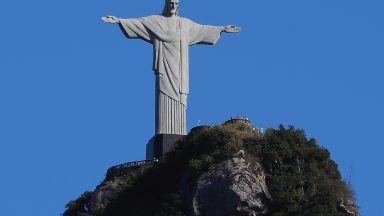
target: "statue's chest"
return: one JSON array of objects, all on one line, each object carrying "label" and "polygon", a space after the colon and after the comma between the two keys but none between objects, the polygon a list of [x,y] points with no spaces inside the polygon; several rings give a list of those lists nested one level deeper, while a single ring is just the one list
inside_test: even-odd
[{"label": "statue's chest", "polygon": [[166,25],[165,24],[166,28],[166,31],[173,34],[179,34],[180,32],[181,24],[179,19],[174,19],[168,18],[165,23]]},{"label": "statue's chest", "polygon": [[182,43],[183,35],[185,35],[182,26],[182,20],[179,18],[174,18],[176,19],[161,17],[161,22],[157,22],[161,28],[162,29],[155,34],[158,36],[159,41],[160,41],[164,44],[171,44],[175,45],[180,46],[180,43]]}]

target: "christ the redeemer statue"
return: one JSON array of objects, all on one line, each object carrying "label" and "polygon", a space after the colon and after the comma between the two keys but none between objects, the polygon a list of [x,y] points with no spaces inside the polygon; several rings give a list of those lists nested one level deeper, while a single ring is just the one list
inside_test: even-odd
[{"label": "christ the redeemer statue", "polygon": [[154,56],[153,67],[156,77],[156,121],[155,126],[156,134],[167,134],[186,135],[186,120],[187,98],[189,91],[189,46],[197,44],[208,44],[213,45],[219,40],[221,32],[239,32],[240,28],[236,26],[211,26],[198,24],[188,19],[184,18],[178,16],[179,0],[165,0],[165,6],[162,14],[139,18],[129,19],[123,19],[112,16],[103,17],[102,20],[107,23],[118,24],[127,38],[133,39],[140,38],[154,45]]}]

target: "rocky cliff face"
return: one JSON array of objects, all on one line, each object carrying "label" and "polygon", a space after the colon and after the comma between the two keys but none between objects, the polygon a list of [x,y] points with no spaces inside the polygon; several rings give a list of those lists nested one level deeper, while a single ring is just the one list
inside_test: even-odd
[{"label": "rocky cliff face", "polygon": [[109,205],[111,201],[119,196],[123,190],[125,186],[125,182],[122,178],[118,178],[113,181],[104,185],[99,186],[93,193],[91,198],[89,202],[88,203],[88,208],[91,214],[95,214],[102,213],[105,209]]},{"label": "rocky cliff face", "polygon": [[223,162],[216,166],[211,170],[202,174],[194,184],[194,190],[191,196],[189,205],[193,207],[190,210],[191,215],[199,216],[210,215],[238,215],[251,216],[262,215],[268,212],[268,203],[270,199],[265,178],[265,173],[260,163],[252,165],[240,156]]},{"label": "rocky cliff face", "polygon": [[[144,163],[134,162],[113,167],[111,167],[107,172],[106,177],[102,184],[99,185],[92,194],[90,200],[85,204],[90,214],[97,215],[102,214],[109,205],[113,200],[118,199],[120,195],[124,193],[125,189],[130,185],[131,181],[137,178],[141,175],[143,170],[148,164]],[[149,165],[153,163],[149,161]]]}]

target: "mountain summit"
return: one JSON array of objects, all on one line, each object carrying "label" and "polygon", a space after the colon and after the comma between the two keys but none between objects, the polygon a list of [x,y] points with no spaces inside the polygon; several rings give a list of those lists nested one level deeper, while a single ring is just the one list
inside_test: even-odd
[{"label": "mountain summit", "polygon": [[236,215],[243,216],[358,216],[359,212],[355,202],[354,194],[349,184],[345,183],[342,179],[336,163],[330,157],[330,152],[317,144],[316,140],[307,138],[303,130],[298,130],[291,126],[287,128],[281,126],[277,129],[267,129],[264,133],[254,127],[247,121],[229,121],[220,126],[203,126],[195,128],[182,140],[177,143],[175,150],[166,154],[162,159],[130,163],[114,167],[108,170],[105,180],[98,186],[94,192],[86,192],[78,199],[67,204],[64,216],[172,216],[182,216],[186,215],[201,216],[229,216]]}]

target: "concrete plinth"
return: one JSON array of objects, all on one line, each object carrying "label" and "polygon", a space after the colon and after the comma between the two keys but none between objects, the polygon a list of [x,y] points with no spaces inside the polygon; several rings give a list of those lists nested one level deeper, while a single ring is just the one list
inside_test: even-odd
[{"label": "concrete plinth", "polygon": [[163,157],[163,155],[167,153],[168,152],[173,151],[177,142],[185,137],[185,135],[167,134],[158,134],[154,136],[154,137],[150,139],[147,145],[146,152],[146,156],[147,160],[150,160],[155,158],[159,159]]}]

